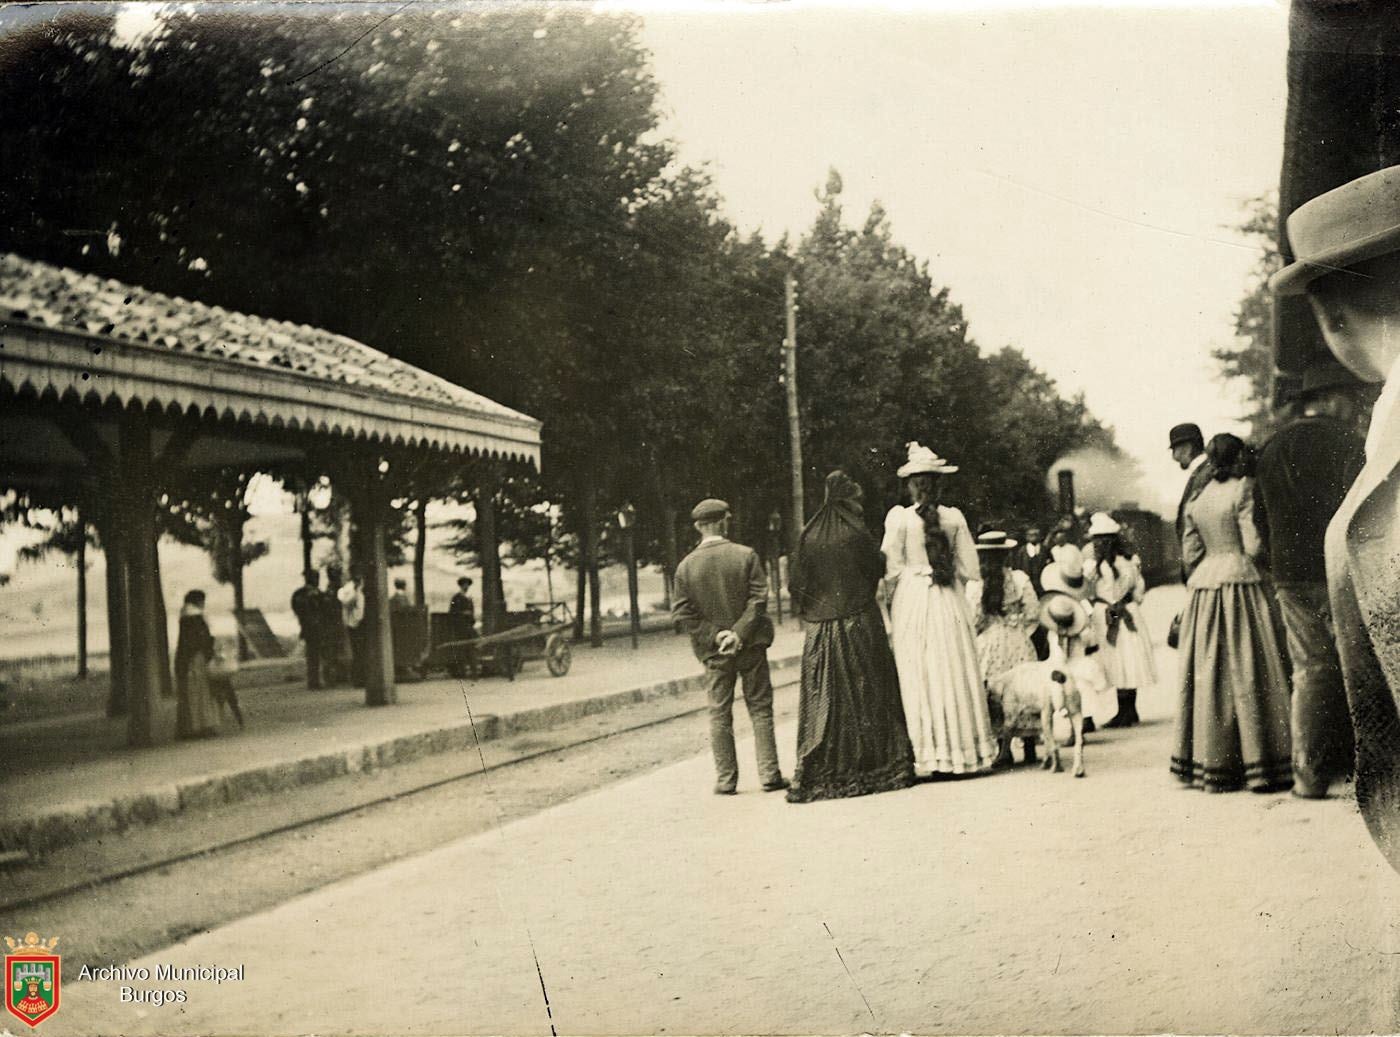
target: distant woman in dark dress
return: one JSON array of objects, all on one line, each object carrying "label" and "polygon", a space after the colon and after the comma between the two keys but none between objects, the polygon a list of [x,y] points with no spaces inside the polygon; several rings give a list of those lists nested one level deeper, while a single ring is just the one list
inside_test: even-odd
[{"label": "distant woman in dark dress", "polygon": [[808,624],[802,661],[796,773],[787,797],[790,802],[856,796],[907,787],[914,782],[913,754],[899,691],[897,672],[875,594],[885,568],[879,547],[862,522],[861,489],[846,473],[838,470],[827,476],[825,502],[804,529],[793,564],[791,588],[796,611]]},{"label": "distant woman in dark dress", "polygon": [[180,615],[178,640],[175,656],[175,672],[177,688],[177,735],[181,738],[200,738],[213,736],[216,732],[217,715],[210,688],[208,665],[214,653],[214,641],[204,616],[205,595],[202,591],[192,590],[186,595]]}]

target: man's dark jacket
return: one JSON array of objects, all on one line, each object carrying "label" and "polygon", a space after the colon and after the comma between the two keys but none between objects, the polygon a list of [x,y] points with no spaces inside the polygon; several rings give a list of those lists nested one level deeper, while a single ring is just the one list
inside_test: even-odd
[{"label": "man's dark jacket", "polygon": [[1269,439],[1259,456],[1255,490],[1255,521],[1267,549],[1272,577],[1277,583],[1325,583],[1324,544],[1327,527],[1365,461],[1361,436],[1342,421],[1326,416],[1309,416],[1290,423]]},{"label": "man's dark jacket", "polygon": [[690,636],[695,654],[703,663],[721,655],[714,640],[721,631],[730,630],[737,634],[744,649],[772,645],[774,630],[766,611],[768,591],[766,575],[758,555],[750,548],[725,540],[715,540],[700,545],[679,564],[674,581],[673,616]]}]

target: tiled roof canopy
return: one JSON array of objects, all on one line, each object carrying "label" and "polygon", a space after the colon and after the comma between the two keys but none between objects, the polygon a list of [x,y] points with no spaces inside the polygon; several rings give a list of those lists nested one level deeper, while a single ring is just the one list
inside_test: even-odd
[{"label": "tiled roof canopy", "polygon": [[0,254],[0,386],[19,392],[194,411],[243,422],[432,449],[519,458],[538,464],[541,422],[346,337],[315,328],[256,317],[161,294],[9,254]]}]

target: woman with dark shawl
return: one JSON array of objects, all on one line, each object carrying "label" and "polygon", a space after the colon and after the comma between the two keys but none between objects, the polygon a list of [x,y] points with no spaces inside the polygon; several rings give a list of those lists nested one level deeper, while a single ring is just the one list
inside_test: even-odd
[{"label": "woman with dark shawl", "polygon": [[786,799],[791,802],[856,796],[907,787],[914,782],[913,755],[900,696],[897,673],[875,593],[885,567],[879,547],[862,522],[861,487],[839,469],[827,477],[825,502],[805,527],[794,560],[790,585],[796,612],[808,624],[802,661],[796,773]]}]

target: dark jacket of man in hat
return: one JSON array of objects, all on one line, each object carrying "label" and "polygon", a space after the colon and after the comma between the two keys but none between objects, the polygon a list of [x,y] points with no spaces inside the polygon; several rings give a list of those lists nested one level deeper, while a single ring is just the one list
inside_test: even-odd
[{"label": "dark jacket of man in hat", "polygon": [[717,772],[716,793],[731,794],[737,785],[738,767],[732,728],[732,708],[736,680],[742,676],[745,700],[754,731],[758,766],[766,790],[785,787],[779,768],[773,725],[772,704],[773,694],[766,653],[775,633],[767,611],[768,586],[763,564],[754,550],[727,540],[728,506],[721,501],[706,500],[691,512],[703,540],[678,566],[674,581],[673,616],[689,635],[697,658],[705,665],[709,684],[711,743]]},{"label": "dark jacket of man in hat", "polygon": [[1349,418],[1353,412],[1345,393],[1358,382],[1342,368],[1332,365],[1308,371],[1299,400],[1301,416],[1283,426],[1265,445],[1258,460],[1255,490],[1255,520],[1265,546],[1285,628],[1292,669],[1291,723],[1293,747],[1294,791],[1301,796],[1322,797],[1332,783],[1351,774],[1354,744],[1328,598],[1325,562],[1325,530],[1364,463],[1363,442]]}]

